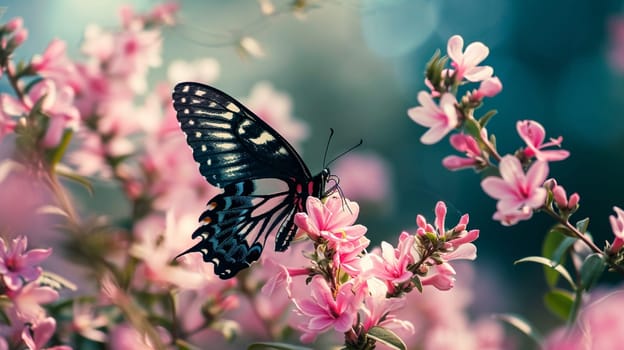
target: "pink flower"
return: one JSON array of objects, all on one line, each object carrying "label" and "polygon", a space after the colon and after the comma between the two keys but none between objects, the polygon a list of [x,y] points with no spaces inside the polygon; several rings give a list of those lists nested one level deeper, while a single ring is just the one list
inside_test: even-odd
[{"label": "pink flower", "polygon": [[327,198],[325,205],[317,198],[310,196],[306,202],[306,213],[297,213],[295,216],[295,224],[302,230],[306,232],[311,239],[315,241],[322,237],[329,242],[330,247],[334,247],[340,244],[359,240],[366,233],[366,227],[359,225],[353,225],[359,213],[359,205],[355,202],[346,200],[344,204],[339,196],[335,195]]},{"label": "pink flower", "polygon": [[338,332],[344,333],[352,327],[356,319],[357,311],[359,309],[362,299],[355,294],[353,290],[353,281],[347,282],[339,286],[335,298],[326,280],[318,275],[314,277],[309,285],[310,291],[310,298],[301,300],[294,300],[299,313],[304,316],[307,320],[303,330],[307,333],[319,334],[332,328]]},{"label": "pink flower", "polygon": [[69,58],[66,53],[67,44],[63,41],[58,39],[53,39],[48,46],[42,55],[35,55],[31,60],[30,64],[33,70],[39,75],[45,78],[55,81],[59,86],[63,86],[75,81],[77,72],[73,63]]},{"label": "pink flower", "polygon": [[4,137],[4,136],[13,132],[14,132],[17,122],[11,118],[11,116],[4,113],[3,100],[6,100],[0,96],[0,142]]},{"label": "pink flower", "polygon": [[414,334],[414,327],[412,323],[398,318],[391,312],[399,310],[405,306],[405,298],[386,298],[388,292],[386,284],[379,280],[373,278],[366,281],[367,294],[364,299],[363,316],[362,324],[365,331],[369,330],[375,326],[381,326],[387,328],[400,328]]},{"label": "pink flower", "polygon": [[159,31],[153,30],[142,30],[130,29],[120,33],[115,37],[113,51],[110,58],[107,62],[108,73],[114,76],[124,77],[134,92],[141,93],[146,92],[147,86],[146,75],[149,68],[160,66],[161,62],[162,39]]},{"label": "pink flower", "polygon": [[522,206],[524,207],[503,212],[499,211],[495,212],[492,219],[502,222],[500,223],[505,226],[510,226],[514,225],[520,221],[528,220],[532,217],[533,211],[532,209],[526,206]]},{"label": "pink flower", "polygon": [[482,189],[490,196],[499,200],[497,204],[497,208],[501,215],[520,210],[525,213],[527,211],[523,208],[536,209],[544,205],[548,191],[542,186],[548,174],[548,164],[544,161],[537,160],[531,167],[525,175],[520,162],[515,156],[508,155],[503,157],[500,162],[499,167],[502,178],[492,176],[488,177],[481,182]]},{"label": "pink flower", "polygon": [[565,150],[548,150],[542,151],[541,149],[552,146],[560,146],[563,139],[561,136],[556,139],[551,139],[550,142],[544,143],[545,135],[545,131],[542,125],[537,122],[529,120],[522,121],[518,121],[516,125],[518,133],[522,139],[526,142],[527,146],[524,151],[524,154],[529,158],[535,156],[538,160],[545,161],[557,161],[565,159],[569,156],[569,152]]},{"label": "pink flower", "polygon": [[77,129],[80,121],[80,113],[73,104],[74,96],[74,92],[72,88],[68,86],[59,86],[51,80],[46,79],[33,86],[21,102],[7,95],[3,95],[2,105],[6,113],[13,115],[20,115],[29,113],[38,101],[42,100],[41,109],[50,119],[47,131],[42,141],[43,146],[51,148],[56,146],[60,142],[63,132],[66,128]]},{"label": "pink flower", "polygon": [[7,291],[7,295],[14,305],[17,316],[23,321],[32,323],[45,317],[45,311],[42,307],[41,304],[51,303],[59,298],[59,293],[47,286],[39,286],[34,283],[28,283],[20,289],[13,291]]},{"label": "pink flower", "polygon": [[463,50],[464,42],[462,37],[458,35],[454,35],[449,40],[447,46],[447,52],[452,61],[451,65],[455,68],[455,80],[459,82],[464,78],[470,81],[475,82],[482,81],[492,76],[494,70],[489,66],[477,66],[489,55],[489,48],[480,42],[476,42],[469,44],[464,52]]},{"label": "pink flower", "polygon": [[350,154],[338,160],[332,169],[333,173],[337,175],[341,179],[340,186],[345,195],[351,199],[378,202],[386,201],[391,194],[390,173],[389,166],[385,160],[376,154],[354,153]]},{"label": "pink flower", "polygon": [[423,286],[430,285],[434,287],[439,290],[445,291],[453,288],[455,283],[455,277],[456,273],[452,266],[446,263],[434,265],[432,268],[434,271],[421,279],[421,283]]},{"label": "pink flower", "polygon": [[[129,324],[125,323],[114,326],[110,331],[109,335],[110,341],[108,345],[109,349],[123,349],[146,350],[152,350],[155,348],[148,337],[147,338],[143,332],[140,332]],[[165,345],[171,341],[171,337],[165,329],[161,327],[157,327],[156,329],[161,340]]]},{"label": "pink flower", "polygon": [[29,350],[71,350],[71,347],[67,346],[61,346],[45,347],[46,344],[52,337],[56,328],[56,320],[50,316],[46,318],[38,321],[30,325],[25,326],[22,333],[22,339]]},{"label": "pink flower", "polygon": [[72,331],[80,334],[86,338],[98,342],[105,342],[108,336],[101,330],[96,329],[106,326],[109,322],[107,317],[103,315],[95,316],[94,306],[91,304],[74,301],[73,306],[73,316],[71,326]]},{"label": "pink flower", "polygon": [[433,144],[437,142],[452,130],[459,125],[459,120],[455,105],[457,102],[455,97],[451,93],[446,93],[441,96],[439,106],[435,104],[431,95],[426,92],[422,91],[418,95],[419,106],[411,108],[407,112],[410,118],[420,125],[431,128],[421,137],[420,141],[425,144]]},{"label": "pink flower", "polygon": [[24,283],[36,280],[40,276],[42,271],[38,264],[52,254],[52,249],[33,249],[26,252],[27,242],[27,237],[13,239],[8,248],[4,240],[0,239],[0,273],[5,286],[12,290],[16,290],[22,287]]},{"label": "pink flower", "polygon": [[542,348],[546,350],[582,350],[589,349],[612,350],[621,349],[624,341],[624,318],[622,312],[624,305],[624,293],[620,287],[609,290],[596,290],[592,293],[591,300],[583,306],[580,312],[576,323],[573,328],[561,328],[557,329],[548,336]]},{"label": "pink flower", "polygon": [[400,237],[399,243],[397,248],[384,241],[381,244],[381,250],[379,254],[371,253],[367,256],[371,259],[371,265],[370,269],[366,269],[371,275],[388,283],[388,289],[390,293],[394,292],[395,286],[408,281],[412,278],[413,273],[407,269],[409,265],[415,262],[415,258],[412,252],[414,244],[414,237],[403,231]]},{"label": "pink flower", "polygon": [[309,133],[307,124],[294,118],[292,110],[292,99],[286,94],[275,90],[271,84],[267,82],[259,82],[253,86],[248,98],[244,99],[245,105],[267,123],[275,129],[297,148],[299,147],[299,143],[306,139]]},{"label": "pink flower", "polygon": [[497,95],[502,89],[502,84],[498,77],[491,77],[487,78],[481,82],[479,89],[472,91],[471,95],[471,99],[477,100],[481,100],[485,97],[493,97]]},{"label": "pink flower", "polygon": [[168,211],[164,231],[157,222],[150,222],[145,220],[137,226],[137,242],[130,247],[130,254],[142,262],[141,268],[142,272],[137,275],[157,284],[166,286],[170,284],[189,289],[199,288],[204,280],[203,276],[180,265],[173,265],[174,258],[190,243],[187,239],[178,239],[177,232],[190,231],[189,227],[196,226],[194,217],[186,216],[176,218],[172,211]]},{"label": "pink flower", "polygon": [[614,253],[618,252],[624,245],[624,211],[618,207],[614,206],[613,209],[618,217],[611,215],[609,218],[613,233],[615,238],[612,244],[611,243],[610,251]]},{"label": "pink flower", "polygon": [[449,170],[457,170],[465,168],[478,166],[484,164],[484,160],[481,154],[481,150],[476,140],[472,136],[462,133],[451,135],[449,140],[451,144],[456,150],[465,154],[466,158],[453,155],[445,157],[441,163]]}]

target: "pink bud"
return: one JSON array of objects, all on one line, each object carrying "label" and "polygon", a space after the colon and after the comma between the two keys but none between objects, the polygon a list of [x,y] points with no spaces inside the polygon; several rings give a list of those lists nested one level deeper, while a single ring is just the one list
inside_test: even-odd
[{"label": "pink bud", "polygon": [[498,77],[492,77],[483,81],[482,81],[478,90],[479,95],[485,97],[492,97],[498,94],[502,89],[502,84]]},{"label": "pink bud", "polygon": [[549,178],[551,179],[548,179],[544,182],[543,187],[547,189],[552,190],[557,186],[557,181],[553,178]]},{"label": "pink bud", "polygon": [[16,30],[21,29],[23,25],[23,19],[20,17],[16,17],[12,19],[4,25],[4,28],[10,32],[12,32]]},{"label": "pink bud", "polygon": [[568,204],[568,208],[572,209],[575,208],[580,200],[580,196],[578,193],[574,193],[570,196]]},{"label": "pink bud", "polygon": [[561,186],[557,186],[552,190],[554,199],[556,203],[559,208],[567,208],[568,206],[567,195],[564,188]]},{"label": "pink bud", "polygon": [[26,29],[21,29],[17,31],[16,31],[12,39],[12,41],[16,47],[20,45],[27,39],[28,35],[28,30]]}]

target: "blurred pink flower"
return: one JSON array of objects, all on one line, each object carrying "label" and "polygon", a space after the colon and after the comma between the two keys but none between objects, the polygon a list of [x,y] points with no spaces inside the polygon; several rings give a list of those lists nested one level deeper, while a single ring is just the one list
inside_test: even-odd
[{"label": "blurred pink flower", "polygon": [[95,114],[102,115],[106,113],[109,109],[108,105],[119,103],[124,103],[133,99],[134,93],[125,81],[109,76],[97,62],[93,61],[85,63],[76,63],[79,78],[75,82],[76,96],[75,105],[79,110],[83,118],[88,118]]},{"label": "blurred pink flower", "polygon": [[60,86],[70,85],[75,89],[74,83],[75,85],[77,71],[74,64],[69,58],[66,53],[67,45],[65,42],[59,39],[53,39],[45,50],[43,54],[34,55],[30,63],[31,67],[38,75],[51,80]]},{"label": "blurred pink flower", "polygon": [[481,150],[476,140],[471,136],[463,133],[451,135],[449,140],[451,144],[456,150],[465,154],[466,158],[453,155],[445,157],[441,163],[449,170],[457,170],[469,167],[474,167],[484,163],[484,159],[481,155]]},{"label": "blurred pink flower", "polygon": [[613,233],[615,238],[610,248],[611,252],[615,253],[619,251],[624,245],[624,211],[618,207],[614,206],[613,209],[618,217],[611,215],[610,214],[609,219]]},{"label": "blurred pink flower", "polygon": [[24,285],[21,289],[15,290],[10,290],[6,292],[7,295],[14,305],[17,316],[25,322],[34,322],[45,317],[45,311],[41,305],[55,301],[59,298],[59,294],[52,288],[45,286],[39,286],[35,283],[29,283]]},{"label": "blurred pink flower", "polygon": [[[21,164],[8,159],[0,159],[0,232],[8,233],[9,232],[35,232],[44,231],[53,226],[53,219],[48,215],[38,215],[37,210],[51,202],[50,188],[31,172],[26,170]],[[0,147],[0,153],[6,151]]]},{"label": "blurred pink flower", "polygon": [[431,95],[426,92],[422,91],[418,94],[418,99],[420,106],[410,108],[407,113],[411,119],[422,126],[430,128],[419,140],[425,144],[433,144],[437,142],[441,139],[458,125],[459,121],[455,105],[457,102],[455,96],[447,92],[441,96],[439,106],[434,101]]},{"label": "blurred pink flower", "polygon": [[520,221],[524,221],[530,219],[533,214],[533,209],[527,206],[522,207],[517,209],[514,209],[503,212],[499,210],[494,213],[492,218],[495,220],[500,221],[502,225],[506,226],[510,226],[514,225]]},{"label": "blurred pink flower", "polygon": [[306,321],[301,330],[307,333],[315,335],[326,331],[332,328],[338,332],[344,333],[352,327],[356,319],[356,314],[363,299],[353,292],[353,281],[346,282],[339,286],[335,296],[335,298],[326,280],[320,276],[315,276],[309,285],[310,291],[310,298],[299,300],[294,300],[296,306],[299,313],[305,317]]},{"label": "blurred pink flower", "polygon": [[610,65],[619,73],[624,73],[624,16],[620,15],[616,15],[608,19],[608,34],[609,38],[608,57]]},{"label": "blurred pink flower", "polygon": [[4,239],[0,239],[0,272],[4,283],[9,289],[14,290],[21,288],[24,283],[36,280],[42,274],[42,269],[38,265],[52,253],[52,249],[32,249],[26,252],[27,242],[27,237],[14,238],[8,246]]},{"label": "blurred pink flower", "polygon": [[76,130],[78,127],[80,119],[80,114],[77,108],[73,105],[74,99],[74,90],[69,86],[58,86],[51,80],[45,79],[32,87],[26,96],[21,101],[7,95],[3,95],[2,107],[6,113],[13,115],[19,115],[28,114],[39,100],[44,100],[41,104],[41,109],[50,119],[46,133],[42,141],[43,146],[50,148],[56,146],[60,141],[63,131],[68,128]]},{"label": "blurred pink flower", "polygon": [[161,62],[162,39],[159,31],[155,30],[144,30],[129,28],[129,29],[118,33],[114,39],[112,52],[110,57],[107,61],[107,72],[113,76],[125,77],[130,87],[137,93],[144,93],[147,89],[146,75],[149,68],[160,66]]},{"label": "blurred pink flower", "polygon": [[548,164],[544,161],[537,160],[525,174],[520,161],[515,157],[511,155],[507,155],[502,158],[500,162],[499,167],[502,178],[492,176],[488,177],[481,182],[482,189],[490,196],[499,200],[497,204],[497,209],[502,215],[519,210],[524,212],[524,208],[536,209],[544,205],[546,199],[547,191],[542,186],[548,174]]},{"label": "blurred pink flower", "polygon": [[196,226],[194,216],[188,215],[176,217],[172,211],[168,211],[166,218],[165,227],[161,227],[158,223],[150,222],[149,218],[136,225],[137,240],[130,248],[129,253],[142,262],[140,276],[146,280],[157,284],[167,286],[171,284],[182,288],[191,289],[199,288],[204,280],[203,276],[180,265],[173,265],[174,258],[187,247],[191,245],[190,239],[180,239],[177,233],[191,231],[191,228]]},{"label": "blurred pink flower", "polygon": [[[123,350],[127,349],[140,350],[153,350],[154,347],[146,336],[130,325],[126,323],[122,323],[115,326],[110,330],[109,337],[110,340],[107,348],[111,350]],[[157,330],[163,343],[168,343],[171,341],[171,337],[163,327],[156,327]]]},{"label": "blurred pink flower", "polygon": [[366,227],[358,224],[353,225],[359,213],[359,205],[355,202],[350,201],[345,199],[346,203],[343,203],[343,199],[337,195],[333,195],[326,199],[325,205],[317,198],[311,196],[307,198],[306,205],[306,212],[297,213],[294,219],[295,223],[301,230],[305,231],[312,240],[316,241],[320,238],[327,240],[330,247],[335,247],[341,244],[359,240],[366,232]]},{"label": "blurred pink flower", "polygon": [[267,82],[259,82],[253,86],[249,96],[244,101],[246,106],[263,120],[277,131],[296,148],[299,149],[300,143],[308,137],[308,127],[305,123],[294,118],[292,114],[292,99],[286,94],[275,90],[271,84]]},{"label": "blurred pink flower", "polygon": [[561,328],[555,330],[548,336],[543,347],[546,350],[583,350],[587,349],[616,350],[621,349],[624,342],[624,318],[621,310],[624,310],[624,291],[620,287],[609,290],[594,290],[590,300],[582,308],[577,321],[573,328],[569,329]]},{"label": "blurred pink flower", "polygon": [[375,202],[382,202],[387,203],[392,194],[389,164],[385,160],[378,155],[371,153],[351,153],[346,156],[338,160],[332,170],[340,179],[340,188],[347,197],[354,200],[361,200]]},{"label": "blurred pink flower", "polygon": [[108,325],[109,321],[107,317],[103,315],[95,315],[94,305],[86,302],[82,303],[76,300],[73,303],[73,315],[71,323],[71,329],[72,333],[77,333],[86,338],[98,342],[104,342],[108,339],[106,333],[101,330],[97,329]]},{"label": "blurred pink flower", "polygon": [[464,42],[462,37],[458,35],[454,35],[448,40],[447,47],[447,53],[453,62],[451,64],[455,70],[455,80],[459,82],[464,78],[470,81],[475,82],[482,81],[492,76],[494,70],[489,66],[478,66],[489,54],[489,48],[480,42],[475,42],[468,45],[465,51],[463,51]]},{"label": "blurred pink flower", "polygon": [[535,156],[535,158],[541,161],[557,161],[565,159],[569,156],[569,152],[565,150],[541,150],[544,148],[552,146],[560,146],[563,139],[561,136],[556,139],[551,139],[550,142],[544,143],[545,135],[545,131],[542,125],[537,122],[530,120],[517,121],[516,126],[518,133],[522,139],[526,142],[527,146],[524,151],[524,154],[529,158]]},{"label": "blurred pink flower", "polygon": [[29,350],[71,350],[71,347],[67,346],[62,346],[44,347],[52,337],[56,328],[56,320],[51,317],[46,317],[48,318],[42,319],[25,326],[22,333],[22,339]]},{"label": "blurred pink flower", "polygon": [[0,143],[5,135],[12,133],[15,129],[17,122],[9,115],[4,112],[3,101],[6,99],[2,97],[7,95],[0,95]]}]

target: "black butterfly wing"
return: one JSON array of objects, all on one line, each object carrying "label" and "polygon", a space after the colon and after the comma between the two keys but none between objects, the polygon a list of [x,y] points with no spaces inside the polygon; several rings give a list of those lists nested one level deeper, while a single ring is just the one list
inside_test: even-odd
[{"label": "black butterfly wing", "polygon": [[[184,253],[201,252],[205,261],[215,263],[215,273],[224,279],[230,278],[259,258],[269,233],[277,230],[274,247],[278,251],[285,251],[297,230],[293,222],[295,213],[304,209],[305,198],[310,195],[321,196],[326,177],[325,172],[313,177],[293,147],[274,130],[240,103],[223,92],[208,86],[196,83],[180,83],[174,88],[173,99],[177,117],[192,149],[194,158],[200,165],[200,172],[211,184],[224,189],[223,193],[216,196],[209,201],[208,208],[200,217],[201,226],[194,232],[193,238],[201,237],[201,241]],[[260,193],[258,184],[266,179],[279,189],[267,193]]]},{"label": "black butterfly wing", "polygon": [[193,150],[193,156],[200,166],[200,172],[211,184],[222,188],[229,184],[249,179],[272,178],[307,180],[312,177],[307,167],[295,150],[286,140],[267,124],[235,99],[212,87],[192,82],[176,84],[173,94],[173,103],[182,129],[187,136],[187,141]]}]

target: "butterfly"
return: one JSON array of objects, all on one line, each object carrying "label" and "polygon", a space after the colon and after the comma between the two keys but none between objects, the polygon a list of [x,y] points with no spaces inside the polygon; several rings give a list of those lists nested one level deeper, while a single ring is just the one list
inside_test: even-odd
[{"label": "butterfly", "polygon": [[[270,233],[275,232],[275,251],[285,251],[298,231],[293,219],[297,212],[304,211],[306,199],[310,196],[326,197],[325,187],[330,176],[328,168],[313,176],[301,157],[283,137],[255,114],[229,95],[212,87],[194,82],[184,82],[176,85],[173,92],[173,104],[179,122],[201,173],[211,185],[222,188],[223,192],[209,200],[207,208],[199,218],[201,224],[192,235],[192,239],[201,238],[200,242],[181,254],[200,252],[203,256],[203,261],[214,263],[214,272],[222,279],[229,279],[259,259]],[[266,191],[266,185],[274,189]]]}]

